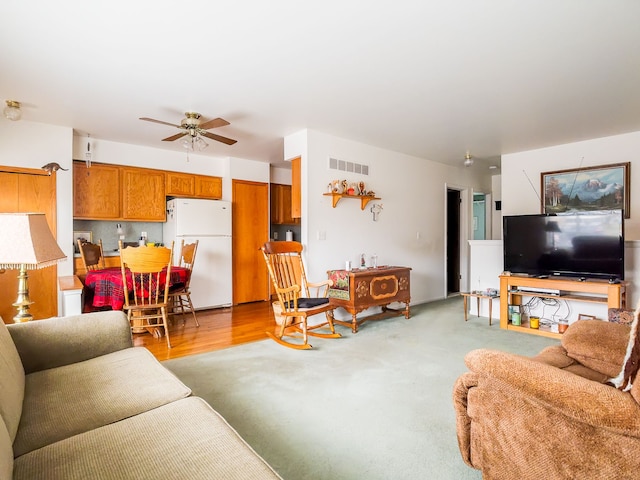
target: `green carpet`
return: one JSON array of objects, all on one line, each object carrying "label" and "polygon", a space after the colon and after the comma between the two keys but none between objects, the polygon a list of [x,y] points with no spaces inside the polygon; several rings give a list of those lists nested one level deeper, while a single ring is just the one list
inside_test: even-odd
[{"label": "green carpet", "polygon": [[285,480],[420,479],[481,479],[480,472],[464,465],[458,450],[452,396],[453,381],[466,369],[462,357],[474,348],[493,348],[531,356],[557,340],[499,329],[497,320],[490,328],[487,318],[471,317],[464,323],[461,298],[454,298],[412,307],[409,320],[401,316],[364,323],[356,335],[341,326],[335,327],[344,336],[339,339],[312,339],[313,350],[299,351],[288,349],[268,340],[203,354],[162,362],[199,395],[208,401]]}]

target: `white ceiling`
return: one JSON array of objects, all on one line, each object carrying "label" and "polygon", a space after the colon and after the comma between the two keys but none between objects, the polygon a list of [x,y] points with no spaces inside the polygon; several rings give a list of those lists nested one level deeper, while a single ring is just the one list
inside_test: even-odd
[{"label": "white ceiling", "polygon": [[278,163],[283,159],[283,137],[306,128],[443,163],[461,165],[467,150],[478,160],[476,167],[498,162],[501,154],[640,130],[640,3],[636,0],[410,0],[314,0],[167,1],[3,0],[0,4],[0,100],[14,99],[23,103],[23,120],[73,127],[78,134],[114,141],[182,151],[180,141],[169,143],[160,140],[179,131],[171,127],[140,121],[141,116],[178,124],[188,109],[200,112],[204,118],[223,117],[232,124],[212,131],[239,140],[233,147],[212,141],[205,155],[238,157]]}]

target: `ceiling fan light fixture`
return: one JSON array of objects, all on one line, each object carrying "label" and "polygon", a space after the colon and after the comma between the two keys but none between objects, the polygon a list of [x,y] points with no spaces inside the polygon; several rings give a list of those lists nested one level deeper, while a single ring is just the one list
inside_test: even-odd
[{"label": "ceiling fan light fixture", "polygon": [[465,156],[464,165],[465,167],[469,167],[473,165],[474,163],[473,157],[468,153],[467,152]]},{"label": "ceiling fan light fixture", "polygon": [[202,151],[206,149],[209,145],[201,136],[196,136],[193,142],[194,146],[198,151]]},{"label": "ceiling fan light fixture", "polygon": [[20,102],[12,100],[6,100],[6,106],[3,111],[4,117],[12,121],[17,121],[21,119]]}]

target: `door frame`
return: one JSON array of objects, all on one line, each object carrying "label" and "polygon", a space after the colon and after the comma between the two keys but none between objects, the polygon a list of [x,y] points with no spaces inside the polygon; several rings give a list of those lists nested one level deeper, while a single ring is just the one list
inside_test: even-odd
[{"label": "door frame", "polygon": [[469,246],[468,242],[471,229],[471,225],[472,193],[469,187],[453,184],[445,183],[444,188],[444,209],[443,230],[444,234],[443,263],[443,298],[448,298],[447,259],[447,240],[448,234],[447,217],[448,213],[447,208],[447,200],[448,190],[456,190],[460,192],[459,233],[459,253],[460,291],[468,291],[469,287]]}]

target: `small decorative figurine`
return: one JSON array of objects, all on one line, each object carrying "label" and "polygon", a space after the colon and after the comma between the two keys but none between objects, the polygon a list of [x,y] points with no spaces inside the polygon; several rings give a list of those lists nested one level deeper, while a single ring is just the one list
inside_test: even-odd
[{"label": "small decorative figurine", "polygon": [[362,180],[358,185],[358,194],[361,195],[365,195],[365,184]]}]

